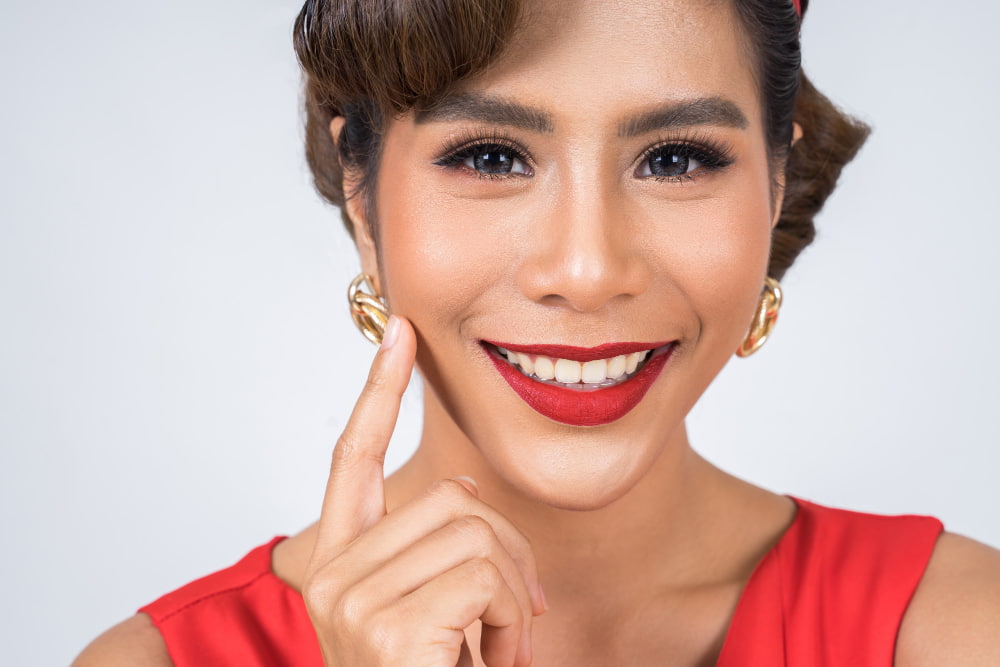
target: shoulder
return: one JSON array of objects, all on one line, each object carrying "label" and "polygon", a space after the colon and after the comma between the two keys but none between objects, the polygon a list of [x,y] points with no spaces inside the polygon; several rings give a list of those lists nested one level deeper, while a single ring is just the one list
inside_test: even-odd
[{"label": "shoulder", "polygon": [[300,616],[294,593],[287,585],[271,575],[271,550],[282,538],[275,539],[251,551],[235,564],[190,582],[142,607],[136,615],[113,627],[93,641],[73,663],[73,667],[172,667],[177,664],[260,664],[237,660],[226,661],[214,657],[251,652],[255,645],[266,643],[262,633],[286,620],[294,630],[303,626]]},{"label": "shoulder", "polygon": [[164,641],[148,615],[139,613],[106,631],[90,644],[73,663],[71,667],[174,667]]},{"label": "shoulder", "polygon": [[903,618],[898,638],[896,657],[896,667],[918,667],[947,664],[978,665],[1000,665],[1000,551],[965,537],[944,532],[938,540],[924,575]]}]

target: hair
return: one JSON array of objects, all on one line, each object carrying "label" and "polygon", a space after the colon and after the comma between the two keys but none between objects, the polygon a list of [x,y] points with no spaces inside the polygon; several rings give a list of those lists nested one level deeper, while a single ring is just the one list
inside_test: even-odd
[{"label": "hair", "polygon": [[[479,73],[500,56],[519,26],[524,3],[512,0],[307,0],[295,22],[293,43],[304,74],[305,151],[316,189],[325,200],[341,208],[347,232],[354,233],[344,205],[349,198],[360,197],[372,237],[377,240],[374,194],[384,131],[390,119],[411,109],[431,106],[458,82]],[[790,0],[729,0],[734,4],[760,92],[767,144],[776,186],[785,188],[780,217],[773,232],[768,274],[779,280],[800,253],[815,237],[814,219],[833,190],[844,165],[854,157],[868,136],[869,127],[842,112],[813,86],[802,70],[799,40],[800,18]],[[330,122],[338,116],[346,119],[336,142],[330,137]],[[358,174],[357,187],[345,193],[344,168]],[[802,138],[792,146],[793,122],[802,126]],[[809,0],[801,0],[803,16]]]}]

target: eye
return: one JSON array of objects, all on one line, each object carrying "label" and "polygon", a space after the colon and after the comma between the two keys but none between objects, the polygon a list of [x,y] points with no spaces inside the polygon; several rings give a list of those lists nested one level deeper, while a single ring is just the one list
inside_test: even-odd
[{"label": "eye", "polygon": [[667,150],[661,150],[648,157],[640,167],[640,176],[670,177],[679,177],[696,170],[703,165],[696,158]]},{"label": "eye", "polygon": [[439,160],[435,164],[448,167],[461,167],[471,171],[482,177],[502,177],[514,175],[531,175],[531,170],[522,154],[515,148],[507,144],[494,141],[469,144],[455,149],[447,155]]},{"label": "eye", "polygon": [[517,155],[515,151],[509,147],[497,144],[483,144],[466,149],[469,155],[464,156],[463,164],[479,173],[489,175],[504,175],[512,173],[524,174],[528,173],[527,166]]},{"label": "eye", "polygon": [[645,152],[636,170],[636,177],[650,177],[658,180],[679,181],[685,179],[692,179],[694,174],[705,171],[720,170],[733,162],[728,156],[728,151],[682,143],[672,143],[653,147]]}]

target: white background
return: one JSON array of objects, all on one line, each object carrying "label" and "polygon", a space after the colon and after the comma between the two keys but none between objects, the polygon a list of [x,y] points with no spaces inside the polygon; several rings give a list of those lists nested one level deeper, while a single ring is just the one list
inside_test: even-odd
[{"label": "white background", "polygon": [[[165,591],[233,561],[274,534],[297,531],[317,516],[330,450],[362,382],[373,348],[356,333],[345,310],[344,291],[359,267],[337,215],[313,194],[301,150],[297,70],[289,40],[297,0],[44,1],[2,0],[0,19],[0,560],[0,639],[5,665],[66,665],[91,637]],[[820,89],[876,127],[872,139],[819,219],[820,238],[785,279],[786,305],[773,339],[755,358],[733,362],[691,416],[693,444],[717,464],[765,486],[829,504],[880,512],[935,514],[954,530],[1000,545],[997,407],[1000,397],[997,181],[1000,4],[986,0],[959,3],[815,0],[803,33],[807,69]],[[389,459],[393,468],[409,454],[419,428],[419,394],[410,392]]]}]

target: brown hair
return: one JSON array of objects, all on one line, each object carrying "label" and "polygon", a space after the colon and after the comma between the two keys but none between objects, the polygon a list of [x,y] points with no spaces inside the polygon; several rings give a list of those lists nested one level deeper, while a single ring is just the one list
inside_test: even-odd
[{"label": "brown hair", "polygon": [[[294,43],[305,76],[306,154],[318,192],[329,202],[341,208],[347,230],[354,233],[343,206],[347,198],[360,196],[369,222],[375,220],[374,193],[384,128],[393,115],[432,104],[459,81],[482,71],[501,54],[518,27],[523,2],[514,0],[307,0],[295,22]],[[742,24],[761,93],[768,147],[775,167],[785,166],[785,195],[779,221],[773,233],[769,275],[780,279],[799,253],[815,236],[814,218],[834,188],[844,165],[852,159],[867,137],[868,127],[841,112],[811,84],[800,68],[799,19],[790,0],[732,0]],[[343,166],[361,175],[356,192],[344,193]],[[346,119],[335,146],[329,132],[330,121],[339,116]],[[804,137],[791,148],[792,121],[801,124]],[[373,224],[370,233],[377,239],[377,229]],[[803,14],[810,3],[802,0]]]}]

